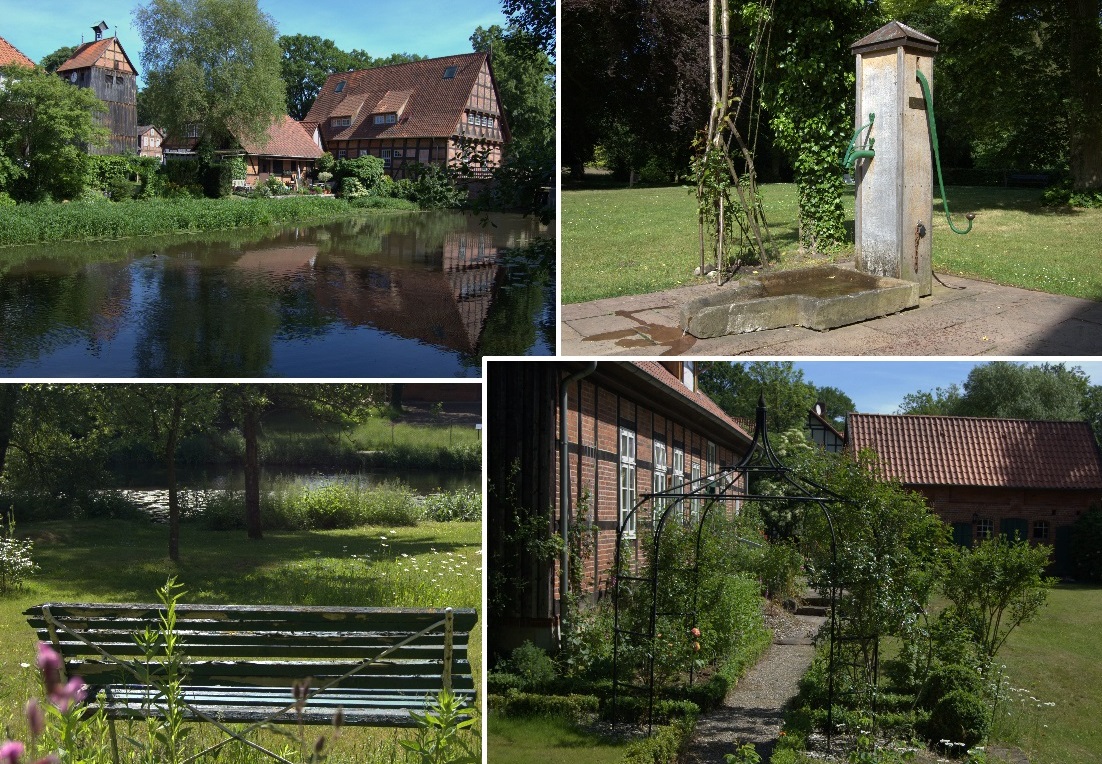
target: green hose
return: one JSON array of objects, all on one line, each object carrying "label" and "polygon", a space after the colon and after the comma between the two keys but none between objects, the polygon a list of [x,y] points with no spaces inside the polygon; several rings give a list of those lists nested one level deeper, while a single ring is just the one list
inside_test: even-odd
[{"label": "green hose", "polygon": [[944,207],[945,215],[951,230],[956,233],[963,235],[967,234],[972,230],[974,215],[967,215],[968,223],[967,228],[963,230],[957,229],[953,223],[950,213],[946,196],[939,154],[939,146],[936,128],[932,97],[928,82],[921,69],[916,69],[917,79],[922,89],[926,104],[926,111],[931,142],[937,170],[940,191]]}]

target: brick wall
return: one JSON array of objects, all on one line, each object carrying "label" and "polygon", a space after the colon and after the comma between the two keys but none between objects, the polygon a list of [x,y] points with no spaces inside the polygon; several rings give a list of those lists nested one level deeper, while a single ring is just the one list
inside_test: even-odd
[{"label": "brick wall", "polygon": [[[575,509],[580,496],[588,492],[588,519],[596,528],[594,543],[585,567],[585,590],[596,597],[607,588],[610,571],[615,562],[616,534],[619,522],[620,426],[634,431],[636,438],[636,500],[653,491],[655,440],[665,443],[667,452],[667,486],[671,485],[675,447],[684,451],[684,480],[687,484],[691,478],[693,466],[698,464],[701,476],[707,475],[707,436],[657,412],[646,403],[604,388],[592,381],[584,379],[569,389],[567,426],[569,449],[569,492]],[[718,466],[732,466],[742,457],[731,448],[716,444],[716,462]],[[634,565],[640,561],[641,552],[638,535],[631,544]],[[652,510],[648,503],[637,510],[637,515]],[[636,526],[641,529],[646,518],[639,516]],[[558,594],[558,581],[556,576],[556,598]],[[554,495],[559,496],[558,485]]]}]

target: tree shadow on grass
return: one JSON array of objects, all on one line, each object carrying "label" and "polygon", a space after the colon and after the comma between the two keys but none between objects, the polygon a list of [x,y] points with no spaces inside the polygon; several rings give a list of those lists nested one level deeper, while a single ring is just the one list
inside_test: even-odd
[{"label": "tree shadow on grass", "polygon": [[[215,532],[189,522],[181,526],[181,562],[175,565],[167,557],[168,527],[139,521],[50,522],[21,529],[37,539],[34,557],[42,569],[36,583],[49,591],[76,592],[88,600],[149,602],[171,574],[190,592],[185,599],[190,603],[295,604],[359,606],[393,606],[396,596],[439,596],[437,585],[417,587],[441,571],[449,581],[456,557],[464,556],[480,545],[476,537],[470,543],[433,537],[426,528],[402,528],[392,537],[386,529],[368,528],[338,533],[302,532],[269,532],[262,541],[249,541],[241,531]],[[431,573],[428,559],[419,566],[423,574],[396,576],[396,560],[410,560],[428,555],[430,561],[442,560]],[[464,603],[404,603],[405,606],[439,607]],[[466,575],[478,576],[473,567]]]}]

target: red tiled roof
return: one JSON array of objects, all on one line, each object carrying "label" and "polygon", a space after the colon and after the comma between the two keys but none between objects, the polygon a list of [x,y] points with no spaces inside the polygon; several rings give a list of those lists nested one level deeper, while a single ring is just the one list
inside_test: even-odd
[{"label": "red tiled roof", "polygon": [[[486,53],[471,53],[330,75],[304,121],[320,123],[323,135],[328,140],[340,140],[382,138],[447,137],[455,134],[481,69],[488,62]],[[376,125],[371,117],[375,113],[394,112],[402,109],[402,115],[396,123]],[[328,121],[333,116],[354,116],[351,126],[333,128]],[[456,67],[455,77],[444,79],[444,71],[450,67]],[[335,91],[340,82],[346,83],[339,93]],[[358,115],[351,110],[355,105]]]},{"label": "red tiled roof", "polygon": [[281,120],[277,120],[268,131],[268,143],[263,146],[254,141],[242,141],[242,146],[247,153],[251,155],[293,158],[319,158],[323,152],[314,142],[311,135],[303,125],[286,114]]},{"label": "red tiled roof", "polygon": [[32,68],[35,66],[34,62],[2,37],[0,37],[0,66],[17,65]]},{"label": "red tiled roof", "polygon": [[130,60],[123,47],[115,37],[108,37],[100,40],[84,43],[77,48],[72,56],[56,70],[59,74],[67,71],[91,67],[96,65],[101,60],[112,43],[116,43],[132,70],[137,74],[137,69]]},{"label": "red tiled roof", "polygon": [[1090,427],[1084,422],[1036,421],[915,415],[849,414],[846,448],[856,451],[869,447],[879,455],[885,474],[898,478],[904,485],[945,485],[1064,489],[1102,489],[1102,461]]},{"label": "red tiled roof", "polygon": [[637,367],[678,394],[694,403],[714,416],[749,440],[751,436],[739,422],[729,416],[711,399],[701,391],[689,389],[667,369],[658,362],[631,362]]}]

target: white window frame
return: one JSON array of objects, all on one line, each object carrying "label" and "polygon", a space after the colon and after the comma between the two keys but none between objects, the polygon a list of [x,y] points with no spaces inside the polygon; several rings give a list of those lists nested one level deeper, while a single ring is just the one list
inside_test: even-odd
[{"label": "white window frame", "polygon": [[976,523],[975,532],[975,536],[978,541],[994,539],[995,531],[994,519],[990,518],[979,518]]},{"label": "white window frame", "polygon": [[347,154],[347,153],[346,149],[339,149],[338,152],[338,159],[342,159],[346,158]]},{"label": "white window frame", "polygon": [[708,475],[713,475],[718,471],[717,452],[717,445],[709,440],[706,445],[706,469]]},{"label": "white window frame", "polygon": [[345,117],[335,117],[331,119],[331,127],[347,127],[351,126],[351,119],[350,115]]},{"label": "white window frame", "polygon": [[392,149],[385,148],[381,150],[381,158],[382,158],[384,167],[390,167],[392,163]]},{"label": "white window frame", "polygon": [[636,449],[637,444],[635,432],[629,428],[619,427],[619,480],[619,515],[623,538],[636,538],[636,518],[634,514],[629,515],[637,500]]},{"label": "white window frame", "polygon": [[385,124],[384,115],[380,114],[376,114],[378,115],[374,115],[374,121],[373,119],[375,125],[380,125]]},{"label": "white window frame", "polygon": [[695,365],[693,361],[682,361],[682,383],[689,389],[695,391],[696,387]]},{"label": "white window frame", "polygon": [[[670,490],[671,493],[684,494],[685,473],[684,470],[684,449],[675,447],[673,450],[672,473],[671,471]],[[682,505],[680,499],[675,499],[675,504],[679,509],[679,511],[683,511]]]},{"label": "white window frame", "polygon": [[403,158],[404,154],[403,149],[393,149],[393,154],[391,155],[395,158]]},{"label": "white window frame", "polygon": [[385,115],[385,124],[396,124],[397,120],[397,113],[389,113]]},{"label": "white window frame", "polygon": [[[653,443],[653,455],[654,459],[653,468],[652,489],[654,494],[661,494],[666,493],[668,465],[668,450],[665,442],[655,439]],[[656,524],[659,520],[667,503],[665,497],[656,497],[653,501],[653,519]]]},{"label": "white window frame", "polygon": [[[690,486],[693,491],[699,491],[701,487],[700,478],[701,480],[701,463],[698,461],[692,463],[691,470],[691,479]],[[693,522],[697,521],[700,515],[701,503],[700,494],[694,493],[691,503],[691,518]]]}]

